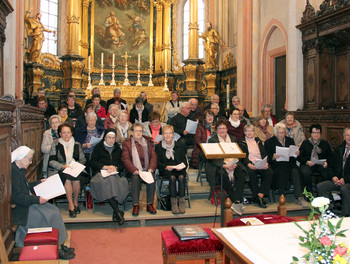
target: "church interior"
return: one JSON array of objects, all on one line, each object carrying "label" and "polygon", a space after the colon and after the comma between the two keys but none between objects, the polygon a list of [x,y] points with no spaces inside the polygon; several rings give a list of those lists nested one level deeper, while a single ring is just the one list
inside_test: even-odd
[{"label": "church interior", "polygon": [[[0,0],[0,162],[2,170],[0,174],[0,228],[7,257],[14,260],[20,251],[15,245],[15,235],[18,225],[13,222],[13,211],[11,175],[11,152],[23,145],[35,151],[25,175],[29,183],[42,178],[44,158],[42,150],[43,133],[50,128],[49,118],[40,107],[31,103],[33,99],[40,100],[39,91],[44,91],[46,103],[54,108],[55,113],[71,94],[83,111],[95,88],[99,88],[100,102],[110,100],[118,89],[130,114],[141,92],[147,93],[147,100],[160,115],[159,122],[167,123],[166,106],[175,90],[183,103],[195,97],[201,109],[210,104],[214,95],[218,95],[220,109],[227,111],[232,107],[232,99],[238,96],[253,125],[254,118],[262,114],[267,104],[278,121],[284,120],[286,113],[293,113],[295,120],[299,121],[307,140],[311,135],[309,129],[315,123],[320,125],[323,139],[334,149],[343,142],[344,128],[350,126],[350,0]],[[106,230],[129,229],[134,236],[138,236],[137,228],[154,227],[156,244],[149,254],[157,257],[150,261],[136,254],[138,260],[98,261],[91,257],[91,263],[176,263],[164,251],[161,238],[162,226],[193,224],[203,224],[205,228],[216,227],[228,219],[236,218],[229,206],[225,212],[210,199],[211,192],[204,165],[188,168],[185,195],[186,214],[176,214],[161,209],[162,187],[157,186],[154,202],[158,214],[149,214],[146,210],[146,189],[143,184],[140,196],[140,214],[135,218],[130,196],[123,204],[125,222],[122,227],[113,222],[111,208],[93,199],[88,188],[81,191],[79,198],[81,213],[74,219],[69,214],[66,199],[57,199],[54,203],[59,209],[72,241],[74,231],[101,229],[105,236],[110,236]],[[268,206],[264,209],[248,204],[243,215],[271,214],[276,215],[284,210],[284,216],[297,217],[308,215],[309,210],[295,202],[293,193],[286,195],[286,201],[280,201],[277,193],[270,192]],[[76,249],[76,258],[58,263],[87,263],[90,257],[80,258]],[[204,256],[197,254],[202,259],[215,259],[215,263],[228,263],[216,255]],[[242,195],[250,198],[251,192],[247,182]],[[202,263],[192,256],[182,263]],[[241,259],[230,263],[253,263]],[[187,148],[187,158],[191,161],[191,151]],[[1,263],[7,263],[2,253]]]}]

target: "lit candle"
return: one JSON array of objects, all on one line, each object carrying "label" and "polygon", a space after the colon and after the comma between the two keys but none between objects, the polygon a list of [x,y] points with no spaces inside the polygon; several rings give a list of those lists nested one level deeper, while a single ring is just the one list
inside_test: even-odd
[{"label": "lit candle", "polygon": [[228,84],[226,85],[227,95],[227,108],[229,108],[230,104],[229,105],[230,99],[229,100],[230,93],[230,85]]},{"label": "lit candle", "polygon": [[140,54],[138,54],[138,67],[140,67]]},{"label": "lit candle", "polygon": [[101,53],[101,65],[103,65],[103,59],[104,55],[105,54]]},{"label": "lit candle", "polygon": [[115,54],[113,54],[112,57],[112,67],[116,66],[114,65],[115,61]]},{"label": "lit candle", "polygon": [[92,69],[90,67],[90,55],[88,58],[88,70]]}]

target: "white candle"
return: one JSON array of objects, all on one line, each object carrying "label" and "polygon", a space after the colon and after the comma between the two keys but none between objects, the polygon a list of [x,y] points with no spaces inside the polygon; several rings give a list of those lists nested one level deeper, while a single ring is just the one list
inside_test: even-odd
[{"label": "white candle", "polygon": [[92,69],[90,67],[90,55],[88,58],[88,70]]},{"label": "white candle", "polygon": [[115,54],[113,54],[112,57],[112,67],[116,66],[114,65],[115,61]]},{"label": "white candle", "polygon": [[164,72],[167,72],[167,58],[165,58],[165,61]]},{"label": "white candle", "polygon": [[103,59],[104,55],[105,54],[101,53],[101,65],[103,65]]},{"label": "white candle", "polygon": [[140,54],[138,54],[138,67],[140,67]]},{"label": "white candle", "polygon": [[229,100],[230,90],[230,86],[228,83],[226,87],[227,93],[227,107],[228,109],[230,105],[229,104],[230,98]]}]

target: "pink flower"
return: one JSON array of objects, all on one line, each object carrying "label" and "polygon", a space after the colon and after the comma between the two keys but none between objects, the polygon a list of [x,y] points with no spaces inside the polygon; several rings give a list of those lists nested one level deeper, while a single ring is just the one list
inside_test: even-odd
[{"label": "pink flower", "polygon": [[338,245],[336,249],[335,247],[334,254],[334,255],[338,255],[337,254],[341,256],[345,254],[346,254],[347,250],[347,248],[345,247],[341,247]]},{"label": "pink flower", "polygon": [[322,245],[329,246],[333,243],[332,242],[328,236],[324,236],[320,239],[318,240],[320,241]]}]

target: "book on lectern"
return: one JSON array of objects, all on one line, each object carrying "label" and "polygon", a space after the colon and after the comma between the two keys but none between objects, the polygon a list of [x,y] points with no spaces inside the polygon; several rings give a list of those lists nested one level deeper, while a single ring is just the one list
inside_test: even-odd
[{"label": "book on lectern", "polygon": [[209,236],[207,232],[201,227],[197,225],[186,225],[184,226],[172,226],[172,229],[177,236],[179,237],[180,241],[190,240],[195,239],[209,239]]}]

